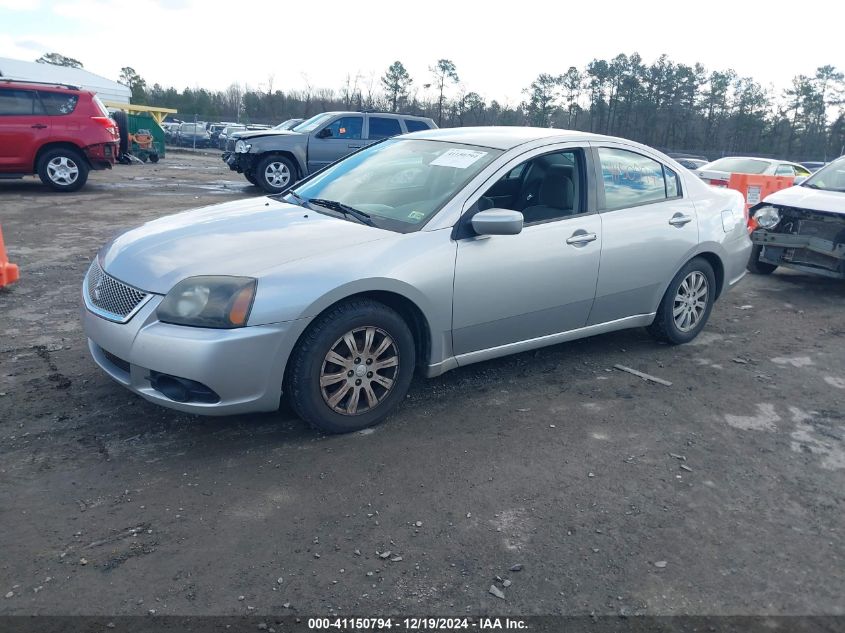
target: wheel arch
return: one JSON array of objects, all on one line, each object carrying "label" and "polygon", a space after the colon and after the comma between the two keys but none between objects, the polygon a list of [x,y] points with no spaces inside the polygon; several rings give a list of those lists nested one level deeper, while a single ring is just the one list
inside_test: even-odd
[{"label": "wheel arch", "polygon": [[685,262],[684,265],[688,262],[697,257],[700,257],[706,260],[712,267],[714,274],[716,283],[715,296],[714,300],[717,300],[721,295],[724,288],[725,276],[725,270],[723,261],[719,255],[711,251],[703,251],[696,254]]},{"label": "wheel arch", "polygon": [[276,156],[283,157],[291,161],[298,173],[292,176],[295,181],[304,177],[305,173],[304,167],[293,153],[287,150],[280,150],[271,149],[254,154],[255,156],[252,165],[253,174],[258,164],[266,158]]},{"label": "wheel arch", "polygon": [[397,312],[408,325],[414,340],[417,372],[424,371],[429,362],[432,346],[431,329],[428,318],[416,302],[401,293],[390,290],[374,289],[372,290],[362,290],[342,297],[320,307],[311,320],[311,324],[300,333],[291,349],[295,349],[319,316],[331,310],[340,304],[356,299],[366,298],[381,303]]},{"label": "wheel arch", "polygon": [[66,141],[53,141],[43,144],[37,151],[34,160],[33,171],[37,172],[42,156],[50,150],[63,148],[72,150],[79,154],[86,163],[89,168],[91,167],[90,162],[83,149],[76,144]]}]

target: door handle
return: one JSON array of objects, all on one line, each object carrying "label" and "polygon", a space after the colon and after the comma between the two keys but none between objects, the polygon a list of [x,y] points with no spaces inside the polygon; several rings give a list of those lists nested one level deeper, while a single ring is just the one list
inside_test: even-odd
[{"label": "door handle", "polygon": [[692,221],[693,219],[692,217],[677,213],[669,220],[669,224],[676,227],[681,227]]},{"label": "door handle", "polygon": [[348,148],[351,149],[358,149],[362,147],[362,145],[352,144],[348,144]]},{"label": "door handle", "polygon": [[597,235],[594,233],[587,233],[583,232],[574,234],[566,240],[567,245],[582,246],[597,239]]},{"label": "door handle", "polygon": [[40,124],[35,124],[31,126],[31,128],[38,129],[43,129],[48,127],[47,125],[38,123]]}]

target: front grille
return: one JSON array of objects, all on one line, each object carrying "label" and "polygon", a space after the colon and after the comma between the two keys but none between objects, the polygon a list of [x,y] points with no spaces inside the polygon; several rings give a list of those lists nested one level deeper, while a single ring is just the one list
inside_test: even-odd
[{"label": "front grille", "polygon": [[111,362],[114,365],[126,373],[130,373],[130,363],[111,353],[104,349],[100,348],[105,358]]},{"label": "front grille", "polygon": [[106,274],[95,259],[86,275],[84,293],[87,306],[94,312],[110,320],[121,322],[127,322],[151,295],[121,282]]}]

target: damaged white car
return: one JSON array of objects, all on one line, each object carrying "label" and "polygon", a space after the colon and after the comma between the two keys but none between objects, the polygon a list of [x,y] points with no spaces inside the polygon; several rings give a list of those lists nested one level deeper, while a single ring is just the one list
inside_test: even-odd
[{"label": "damaged white car", "polygon": [[780,266],[845,280],[845,155],[825,166],[799,185],[776,192],[751,209],[751,238],[754,245],[748,264],[749,272],[768,275]]}]

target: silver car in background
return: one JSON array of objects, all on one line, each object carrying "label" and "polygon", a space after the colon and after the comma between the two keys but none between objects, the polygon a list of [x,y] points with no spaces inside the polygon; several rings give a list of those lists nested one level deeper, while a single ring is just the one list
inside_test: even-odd
[{"label": "silver car in background", "polygon": [[93,358],[113,379],[152,402],[191,413],[224,414],[276,410],[284,391],[297,414],[325,432],[347,432],[380,422],[403,400],[415,371],[434,377],[460,366],[575,339],[632,327],[647,327],[658,339],[676,344],[691,341],[704,327],[716,298],[742,278],[751,247],[740,193],[712,188],[660,152],[623,139],[552,129],[492,127],[434,130],[392,138],[370,146],[309,177],[282,194],[227,203],[161,218],[124,233],[103,248],[92,263],[83,284],[83,322]]}]

